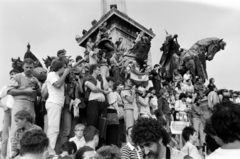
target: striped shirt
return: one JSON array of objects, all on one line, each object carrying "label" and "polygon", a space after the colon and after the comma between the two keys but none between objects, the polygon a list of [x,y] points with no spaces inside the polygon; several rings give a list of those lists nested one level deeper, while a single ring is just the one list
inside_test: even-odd
[{"label": "striped shirt", "polygon": [[122,154],[121,159],[143,159],[143,154],[140,148],[141,147],[135,147],[128,142],[128,143],[121,148],[121,152]]}]

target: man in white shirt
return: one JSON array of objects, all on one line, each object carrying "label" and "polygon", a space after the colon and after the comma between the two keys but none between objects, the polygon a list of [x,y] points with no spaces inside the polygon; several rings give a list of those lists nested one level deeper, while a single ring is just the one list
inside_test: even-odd
[{"label": "man in white shirt", "polygon": [[[14,103],[14,100],[12,96],[7,94],[7,86],[4,86],[0,91],[0,107],[3,108],[4,112],[3,126],[2,133],[1,153],[1,159],[5,159],[7,156],[8,139],[9,137],[9,129],[11,126],[11,109]],[[11,70],[10,73],[10,80],[16,73],[20,73],[16,70]],[[5,98],[5,103],[1,100],[4,100]]]},{"label": "man in white shirt", "polygon": [[181,149],[181,152],[185,153],[184,154],[189,156],[193,158],[194,159],[202,159],[202,157],[199,153],[198,150],[194,144],[197,142],[198,137],[197,132],[193,129],[195,128],[190,127],[186,127],[183,129],[182,136],[186,143],[185,144]]},{"label": "man in white shirt", "polygon": [[215,105],[213,113],[211,117],[211,121],[213,128],[216,132],[216,136],[220,138],[223,142],[223,145],[207,157],[207,159],[227,159],[225,158],[234,159],[239,159],[240,157],[240,108],[238,104],[235,104],[231,102],[222,102],[216,105]]},{"label": "man in white shirt", "polygon": [[60,61],[56,61],[52,68],[53,71],[48,74],[46,82],[47,82],[47,87],[49,95],[47,100],[46,102],[46,106],[48,121],[48,126],[47,135],[50,141],[50,146],[53,150],[55,147],[57,138],[59,133],[60,125],[60,121],[62,108],[64,104],[64,98],[65,100],[64,91],[64,84],[65,80],[71,69],[69,68],[65,69],[66,64],[65,66],[64,62]]}]

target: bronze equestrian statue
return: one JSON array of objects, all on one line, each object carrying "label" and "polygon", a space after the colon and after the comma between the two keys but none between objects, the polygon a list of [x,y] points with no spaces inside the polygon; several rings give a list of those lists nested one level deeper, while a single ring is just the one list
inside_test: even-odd
[{"label": "bronze equestrian statue", "polygon": [[180,46],[176,40],[177,36],[172,37],[166,38],[166,40],[161,48],[161,51],[163,51],[163,54],[160,61],[160,64],[165,70],[167,72],[165,78],[169,79],[167,80],[172,80],[172,74],[174,69],[178,69],[183,75],[188,69],[192,75],[193,79],[194,82],[196,77],[196,76],[201,77],[204,81],[208,79],[208,77],[206,69],[206,60],[210,61],[214,59],[215,54],[221,50],[224,50],[226,43],[221,39],[213,37],[211,38],[206,38],[198,41],[188,50],[178,49],[181,47]]}]

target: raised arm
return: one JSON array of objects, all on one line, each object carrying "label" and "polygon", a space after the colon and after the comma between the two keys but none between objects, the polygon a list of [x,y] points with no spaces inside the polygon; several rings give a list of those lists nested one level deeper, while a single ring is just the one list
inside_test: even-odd
[{"label": "raised arm", "polygon": [[58,81],[54,82],[53,85],[53,86],[57,88],[61,88],[63,85],[68,74],[70,73],[71,69],[69,66],[67,69],[66,68],[63,74]]}]

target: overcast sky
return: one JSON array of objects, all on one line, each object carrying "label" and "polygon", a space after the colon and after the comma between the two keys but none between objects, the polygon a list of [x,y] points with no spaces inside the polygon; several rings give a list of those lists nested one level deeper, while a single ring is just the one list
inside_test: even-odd
[{"label": "overcast sky", "polygon": [[[182,48],[188,49],[196,42],[204,38],[213,37],[223,38],[227,45],[224,51],[218,52],[213,60],[207,63],[207,69],[209,77],[215,77],[217,88],[225,88],[229,89],[240,90],[239,82],[240,78],[240,61],[240,3],[236,0],[175,0],[127,0],[127,15],[147,28],[151,28],[156,35],[152,42],[151,50],[154,64],[159,62],[161,54],[159,50],[165,38],[165,29],[171,34],[178,34],[178,41]],[[49,55],[54,57],[59,49],[63,49],[67,50],[67,54],[75,58],[78,55],[83,55],[84,49],[78,46],[75,40],[76,35],[81,35],[83,29],[87,30],[91,28],[91,23],[94,19],[99,20],[101,16],[101,0],[63,0],[59,1],[47,0],[16,1],[8,0],[0,0],[0,56],[1,54],[0,63],[1,72],[0,79],[0,88],[8,83],[9,79],[8,73],[11,69],[11,57],[17,58],[18,56],[22,59],[27,49],[26,46],[28,42],[31,44],[31,51],[40,59],[43,65],[42,59]]]}]

